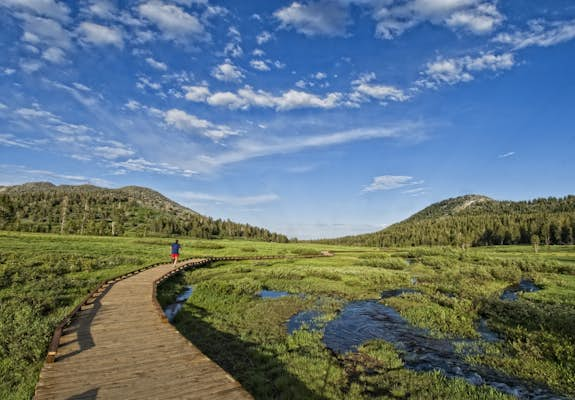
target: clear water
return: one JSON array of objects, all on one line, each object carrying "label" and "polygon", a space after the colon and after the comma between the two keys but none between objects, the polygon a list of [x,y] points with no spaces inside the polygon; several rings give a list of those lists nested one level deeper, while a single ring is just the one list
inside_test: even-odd
[{"label": "clear water", "polygon": [[318,319],[322,314],[321,312],[312,310],[310,311],[304,311],[297,314],[288,320],[287,327],[288,333],[291,334],[295,331],[304,327],[305,327],[309,330],[313,331],[321,329],[322,325],[319,323]]},{"label": "clear water", "polygon": [[[541,387],[522,381],[486,367],[470,365],[464,359],[465,355],[474,352],[479,341],[468,339],[439,339],[431,337],[427,330],[415,327],[408,322],[394,309],[375,300],[349,302],[342,310],[338,317],[328,322],[323,328],[323,342],[330,349],[339,354],[356,351],[361,344],[371,339],[382,339],[394,345],[403,359],[405,367],[417,371],[426,371],[437,370],[449,377],[459,377],[475,385],[487,384],[503,392],[525,399],[545,400],[550,399],[564,399],[545,387]],[[316,320],[321,314],[317,311],[304,311],[292,317],[288,322],[287,328],[290,333],[305,326],[311,330],[317,330],[323,327]],[[495,342],[499,340],[498,335],[490,330],[482,319],[478,324],[478,332],[484,341]],[[382,296],[386,298],[416,291],[409,289],[396,289],[398,290],[382,292]],[[456,351],[456,347],[463,348],[462,352]]]},{"label": "clear water", "polygon": [[518,284],[510,287],[506,289],[500,297],[501,300],[514,301],[518,299],[518,293],[523,292],[534,292],[542,289],[536,285],[535,285],[533,281],[525,279],[522,279]]},{"label": "clear water", "polygon": [[185,290],[176,297],[176,302],[169,305],[164,308],[164,313],[169,322],[172,322],[175,317],[179,312],[183,306],[183,305],[187,300],[193,293],[193,286],[187,286]]},{"label": "clear water", "polygon": [[281,291],[265,290],[261,290],[258,295],[262,298],[265,298],[274,299],[288,296],[291,295],[287,292]]}]

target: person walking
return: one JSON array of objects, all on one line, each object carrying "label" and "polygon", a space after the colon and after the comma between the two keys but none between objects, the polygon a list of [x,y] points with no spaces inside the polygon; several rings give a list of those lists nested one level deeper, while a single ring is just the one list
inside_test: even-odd
[{"label": "person walking", "polygon": [[179,243],[177,239],[175,242],[171,244],[171,257],[174,261],[174,265],[176,265],[178,261],[179,257],[179,252],[182,247]]}]

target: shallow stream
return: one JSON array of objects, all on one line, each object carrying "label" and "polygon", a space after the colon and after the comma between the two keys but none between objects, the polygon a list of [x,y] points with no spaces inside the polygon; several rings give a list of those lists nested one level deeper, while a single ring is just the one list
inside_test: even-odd
[{"label": "shallow stream", "polygon": [[[565,398],[553,393],[550,389],[532,384],[486,367],[468,364],[465,360],[466,354],[476,354],[481,345],[480,340],[464,339],[438,339],[431,336],[427,330],[413,326],[394,309],[381,303],[377,300],[351,301],[343,308],[338,317],[328,322],[323,328],[323,343],[330,349],[339,354],[356,351],[361,344],[371,339],[382,339],[394,345],[402,357],[405,367],[417,371],[426,371],[437,370],[449,377],[459,377],[474,385],[487,384],[502,392],[526,399],[561,399]],[[287,327],[290,334],[304,326],[310,330],[317,330],[321,328],[316,319],[322,315],[316,311],[307,310],[295,315],[288,321]],[[497,334],[491,331],[484,320],[480,320],[477,326],[477,331],[484,342],[495,342],[500,340]],[[405,293],[417,293],[415,289],[398,289],[382,292],[382,298],[399,296]],[[515,288],[529,288],[523,282],[507,290],[524,291]]]}]

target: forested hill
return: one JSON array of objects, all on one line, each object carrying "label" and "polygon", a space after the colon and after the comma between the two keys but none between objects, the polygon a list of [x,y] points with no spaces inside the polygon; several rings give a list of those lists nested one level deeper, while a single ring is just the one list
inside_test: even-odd
[{"label": "forested hill", "polygon": [[449,245],[468,246],[518,244],[531,244],[533,240],[543,244],[574,244],[575,224],[575,196],[571,195],[561,198],[548,198],[517,202],[507,201],[497,201],[484,196],[469,195],[437,202],[401,222],[374,233],[320,241],[326,243],[375,246]]},{"label": "forested hill", "polygon": [[228,220],[215,220],[180,205],[157,192],[143,187],[131,186],[115,189],[107,189],[89,185],[72,186],[66,185],[56,186],[50,183],[39,182],[13,186],[0,187],[0,229],[33,232],[46,232],[66,234],[105,235],[137,235],[141,236],[164,235],[177,235],[207,238],[239,237],[269,241],[287,242],[287,237],[251,225],[234,223]]}]

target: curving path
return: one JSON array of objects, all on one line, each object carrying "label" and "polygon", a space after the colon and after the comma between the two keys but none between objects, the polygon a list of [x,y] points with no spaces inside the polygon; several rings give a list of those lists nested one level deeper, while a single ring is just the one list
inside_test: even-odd
[{"label": "curving path", "polygon": [[[155,302],[155,282],[176,268],[171,264],[164,264],[149,269],[107,286],[97,298],[84,307],[64,330],[60,338],[55,363],[45,362],[36,388],[35,399],[225,399],[252,399],[251,395],[227,373],[202,353],[162,318]],[[177,266],[181,267],[191,262],[187,260]]]}]

